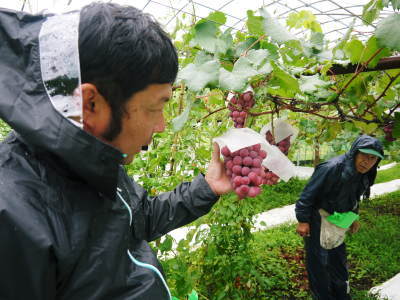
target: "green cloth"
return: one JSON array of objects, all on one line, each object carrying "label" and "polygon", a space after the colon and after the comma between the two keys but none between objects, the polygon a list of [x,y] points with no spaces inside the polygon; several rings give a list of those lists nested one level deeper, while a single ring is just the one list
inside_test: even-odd
[{"label": "green cloth", "polygon": [[327,217],[327,219],[330,223],[334,224],[339,227],[346,229],[350,227],[353,222],[359,219],[359,215],[354,213],[354,212],[349,211],[351,212],[340,213],[336,212],[335,213]]}]

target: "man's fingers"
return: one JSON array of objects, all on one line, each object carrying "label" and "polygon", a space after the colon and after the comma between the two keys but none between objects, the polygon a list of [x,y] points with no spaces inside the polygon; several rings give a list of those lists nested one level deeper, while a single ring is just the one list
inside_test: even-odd
[{"label": "man's fingers", "polygon": [[218,162],[220,161],[220,149],[218,143],[214,142],[213,145],[213,147],[212,160]]}]

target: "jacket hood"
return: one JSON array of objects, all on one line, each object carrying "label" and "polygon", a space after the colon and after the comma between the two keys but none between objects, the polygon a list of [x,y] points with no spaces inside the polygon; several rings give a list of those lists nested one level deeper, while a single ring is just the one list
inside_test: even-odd
[{"label": "jacket hood", "polygon": [[118,176],[118,168],[122,161],[122,153],[111,146],[104,143],[81,129],[82,107],[82,102],[80,90],[80,74],[78,40],[79,12],[60,15],[33,15],[0,8],[0,117],[6,122],[30,145],[42,152],[50,152],[62,160],[66,166],[100,192],[110,197],[115,198]]},{"label": "jacket hood", "polygon": [[[360,149],[367,148],[373,149],[378,152],[384,155],[383,147],[381,142],[375,138],[364,134],[358,137],[353,143],[350,150],[345,154],[345,157],[353,167],[355,171],[355,161],[354,163],[355,156]],[[368,176],[369,181],[371,186],[375,180],[377,173],[377,168],[381,160],[382,159],[378,157],[376,164],[364,175]]]},{"label": "jacket hood", "polygon": [[364,135],[359,136],[353,143],[351,148],[347,154],[353,158],[359,149],[368,148],[373,149],[378,152],[384,155],[383,147],[380,141],[375,138],[372,137],[364,134]]}]

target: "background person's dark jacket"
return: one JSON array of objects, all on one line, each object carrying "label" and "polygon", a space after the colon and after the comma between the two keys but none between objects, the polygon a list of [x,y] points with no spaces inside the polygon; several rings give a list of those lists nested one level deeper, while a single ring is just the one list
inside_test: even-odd
[{"label": "background person's dark jacket", "polygon": [[[167,292],[158,276],[152,271],[135,265],[127,255],[128,248],[137,260],[154,265],[162,269],[148,243],[171,230],[186,224],[207,213],[217,199],[201,174],[191,183],[184,183],[171,192],[162,194],[157,197],[149,197],[146,191],[130,179],[121,166],[122,154],[114,148],[103,143],[74,125],[54,109],[43,86],[39,62],[38,35],[44,17],[31,15],[0,9],[0,117],[12,126],[17,133],[12,133],[0,146],[0,300],[39,300],[62,299],[79,300],[168,299]],[[129,227],[130,213],[117,196],[117,187],[121,189],[121,194],[131,208],[133,224]]]},{"label": "background person's dark jacket", "polygon": [[370,186],[373,185],[377,172],[377,167],[381,159],[379,159],[372,169],[365,174],[358,173],[355,168],[354,158],[359,149],[364,148],[371,148],[379,152],[383,155],[383,149],[381,143],[376,139],[366,135],[362,135],[356,139],[351,148],[346,154],[335,157],[318,165],[309,181],[302,192],[295,206],[296,217],[299,222],[303,222],[310,223],[312,215],[319,209],[322,208],[331,214],[335,212],[346,212],[351,211],[358,212],[359,202],[361,195],[365,194],[369,195]]}]

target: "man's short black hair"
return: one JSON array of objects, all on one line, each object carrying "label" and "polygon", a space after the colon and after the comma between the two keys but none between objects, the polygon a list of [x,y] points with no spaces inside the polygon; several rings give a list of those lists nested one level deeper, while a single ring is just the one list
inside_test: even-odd
[{"label": "man's short black hair", "polygon": [[122,124],[121,120],[124,112],[126,101],[135,93],[146,88],[150,83],[174,83],[178,70],[178,60],[176,50],[169,37],[152,17],[138,9],[130,6],[123,6],[113,3],[93,3],[82,8],[81,12],[79,30],[79,50],[81,70],[81,83],[91,83],[95,85],[100,93],[110,105],[112,112],[112,119],[109,129],[103,137],[110,141],[120,133]]}]

